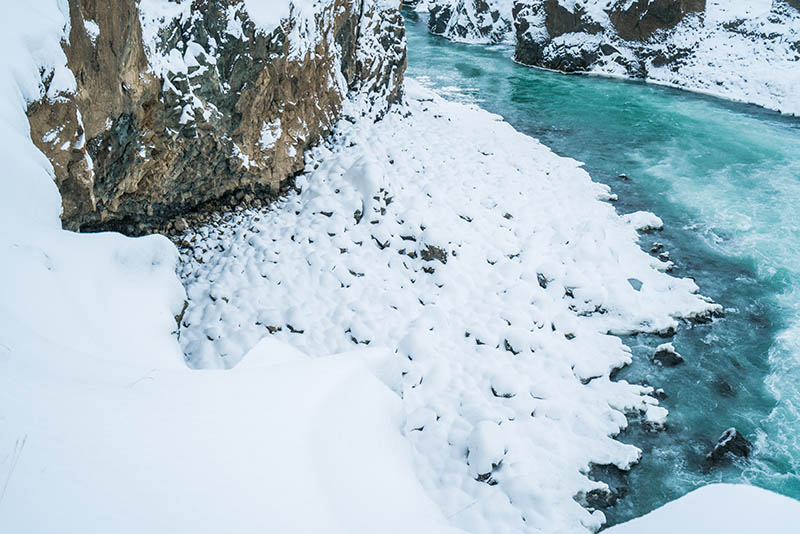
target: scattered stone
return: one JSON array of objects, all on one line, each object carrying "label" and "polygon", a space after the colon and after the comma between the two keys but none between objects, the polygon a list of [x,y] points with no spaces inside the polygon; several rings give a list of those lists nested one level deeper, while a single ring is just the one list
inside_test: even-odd
[{"label": "scattered stone", "polygon": [[722,376],[717,376],[714,382],[714,387],[717,392],[721,395],[727,397],[735,397],[737,393],[729,381]]},{"label": "scattered stone", "polygon": [[706,461],[714,465],[718,465],[731,456],[736,456],[745,458],[749,457],[753,450],[753,446],[751,442],[741,435],[736,428],[731,427],[724,432],[718,440],[712,451],[706,457]]},{"label": "scattered stone", "polygon": [[430,261],[437,260],[444,264],[448,263],[447,262],[447,253],[444,249],[431,245],[426,245],[425,249],[421,250],[421,258],[425,261]]},{"label": "scattered stone", "polygon": [[674,367],[684,362],[684,358],[678,353],[672,343],[665,343],[657,347],[652,359],[656,362],[665,367]]},{"label": "scattered stone", "polygon": [[590,491],[584,495],[584,499],[585,505],[594,509],[605,509],[614,506],[619,498],[619,496],[609,488],[599,488]]}]

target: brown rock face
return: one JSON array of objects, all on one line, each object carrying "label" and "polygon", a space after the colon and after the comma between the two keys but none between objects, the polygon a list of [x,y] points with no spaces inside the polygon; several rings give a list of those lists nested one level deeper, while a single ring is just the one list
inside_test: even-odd
[{"label": "brown rock face", "polygon": [[[33,103],[28,111],[33,141],[51,159],[62,198],[64,228],[82,231],[112,229],[135,235],[150,231],[179,215],[229,200],[275,197],[282,182],[303,169],[303,151],[326,135],[340,117],[343,99],[353,94],[378,113],[400,98],[405,64],[404,24],[398,9],[381,10],[368,0],[333,0],[306,22],[291,17],[267,36],[249,20],[241,0],[193,0],[186,15],[159,25],[155,43],[145,43],[136,0],[70,0],[71,32],[64,49],[77,82],[77,93]],[[309,34],[307,49],[298,51],[288,36],[294,31]],[[162,68],[159,59],[169,58],[169,68]]]},{"label": "brown rock face", "polygon": [[678,24],[687,13],[694,12],[705,12],[706,0],[637,0],[626,10],[621,10],[622,2],[618,2],[614,9],[609,12],[610,19],[621,38],[628,40],[645,40],[658,30],[671,28]]},{"label": "brown rock face", "polygon": [[554,38],[567,33],[579,32],[583,32],[592,34],[601,32],[602,28],[599,24],[589,21],[585,16],[585,12],[579,5],[574,12],[568,10],[559,4],[557,0],[545,0],[543,3],[543,8],[545,15],[545,26],[550,37]]}]

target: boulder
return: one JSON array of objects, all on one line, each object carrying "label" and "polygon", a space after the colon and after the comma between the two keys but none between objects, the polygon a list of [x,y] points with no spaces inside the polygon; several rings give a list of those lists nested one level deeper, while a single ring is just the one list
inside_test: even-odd
[{"label": "boulder", "polygon": [[680,364],[684,363],[684,359],[676,350],[672,343],[665,343],[657,347],[652,359],[656,362],[665,367],[674,367]]},{"label": "boulder", "polygon": [[753,448],[752,443],[739,433],[737,429],[732,427],[726,430],[720,437],[712,450],[706,457],[707,462],[714,465],[719,464],[733,456],[748,458],[752,452]]}]

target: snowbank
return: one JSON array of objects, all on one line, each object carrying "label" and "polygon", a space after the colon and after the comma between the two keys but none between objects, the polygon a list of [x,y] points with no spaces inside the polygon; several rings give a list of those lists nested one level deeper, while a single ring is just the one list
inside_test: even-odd
[{"label": "snowbank", "polygon": [[[399,396],[375,376],[380,376],[396,389],[384,352],[371,351],[314,360],[271,339],[253,348],[241,369],[227,373],[200,373],[187,369],[174,330],[186,296],[175,272],[177,250],[165,237],[130,239],[117,234],[80,235],[60,230],[60,201],[50,164],[31,142],[25,110],[28,102],[74,89],[75,84],[60,45],[69,23],[66,1],[34,0],[4,7],[0,31],[0,156],[5,163],[0,179],[0,423],[0,532],[134,532],[448,532],[448,526],[415,477],[410,449],[400,430],[405,421]],[[41,84],[51,74],[49,88]]]},{"label": "snowbank", "polygon": [[696,490],[644,516],[605,530],[605,534],[707,534],[713,532],[729,534],[751,534],[759,532],[774,534],[791,534],[797,532],[797,521],[800,516],[800,502],[753,486],[724,484],[713,484]]},{"label": "snowbank", "polygon": [[403,420],[400,397],[373,376],[356,354],[312,359],[272,339],[253,348],[241,369],[225,373],[126,367],[104,362],[88,362],[83,354],[60,351],[61,364],[43,360],[40,354],[7,355],[0,367],[3,450],[0,472],[9,483],[0,502],[0,531],[7,532],[287,532],[397,533],[450,531],[437,508],[425,495],[414,474],[410,449],[400,432]]},{"label": "snowbank", "polygon": [[604,515],[582,508],[572,497],[606,486],[585,476],[590,462],[627,468],[639,459],[639,450],[611,438],[628,424],[625,413],[641,414],[647,424],[663,423],[666,413],[644,387],[610,381],[610,371],[631,361],[630,351],[607,332],[666,331],[677,326],[676,318],[717,309],[698,295],[692,280],[674,278],[661,272],[668,265],[644,253],[637,245],[636,224],[656,225],[653,216],[620,217],[613,208],[609,188],[592,182],[578,162],[560,157],[495,116],[476,108],[448,102],[410,81],[405,85],[409,103],[375,124],[370,118],[342,123],[333,142],[314,151],[307,159],[308,173],[296,179],[301,189],[266,210],[239,211],[184,236],[182,272],[190,302],[182,321],[181,341],[191,365],[203,368],[234,367],[250,347],[269,334],[313,356],[346,351],[360,346],[385,347],[394,358],[406,416],[405,433],[415,448],[418,477],[453,524],[470,532],[516,532],[531,528],[554,532],[580,532],[600,527]]}]

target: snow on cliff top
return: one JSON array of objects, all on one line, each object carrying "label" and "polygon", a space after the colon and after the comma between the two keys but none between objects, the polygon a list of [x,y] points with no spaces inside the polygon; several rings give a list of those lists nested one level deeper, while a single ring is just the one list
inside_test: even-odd
[{"label": "snow on cliff top", "polygon": [[761,532],[772,534],[793,534],[797,532],[800,515],[800,502],[778,494],[752,486],[724,484],[715,484],[700,488],[644,516],[605,530],[605,534],[705,534],[714,533],[737,534],[752,534]]}]

